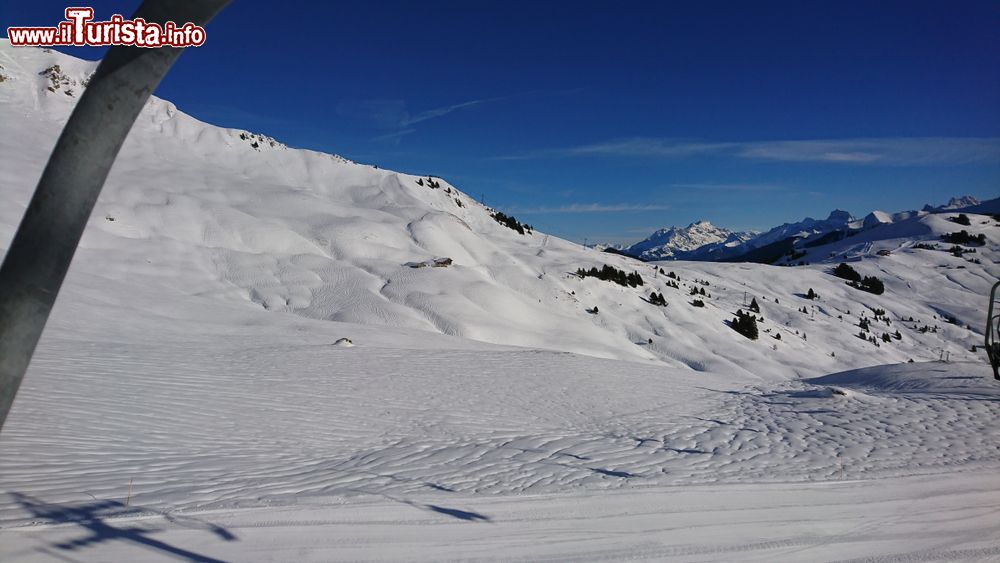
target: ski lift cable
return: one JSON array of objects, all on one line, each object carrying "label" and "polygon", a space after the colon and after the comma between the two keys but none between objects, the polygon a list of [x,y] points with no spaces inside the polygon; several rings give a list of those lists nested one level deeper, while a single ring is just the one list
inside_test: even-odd
[{"label": "ski lift cable", "polygon": [[[149,97],[183,51],[174,47],[144,48],[129,46],[114,46],[108,50],[72,113],[57,142],[0,269],[0,431],[9,412],[91,213],[110,169],[129,131]],[[170,21],[204,25],[228,4],[230,0],[145,0],[132,17],[163,25]]]}]

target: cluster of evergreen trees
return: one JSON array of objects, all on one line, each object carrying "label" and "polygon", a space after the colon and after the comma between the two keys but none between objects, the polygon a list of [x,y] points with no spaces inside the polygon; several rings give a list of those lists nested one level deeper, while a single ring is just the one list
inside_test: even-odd
[{"label": "cluster of evergreen trees", "polygon": [[[432,177],[428,176],[427,181],[427,186],[433,189],[438,189],[441,184]],[[424,185],[424,181],[422,178],[418,178],[417,183],[418,185],[422,186]],[[450,188],[449,191],[450,194]]]},{"label": "cluster of evergreen trees", "polygon": [[499,223],[523,235],[526,233],[531,234],[533,229],[530,225],[520,223],[517,219],[512,216],[510,216],[498,211],[491,214],[491,217]]},{"label": "cluster of evergreen trees", "polygon": [[644,285],[644,281],[639,273],[635,271],[628,273],[608,265],[604,265],[599,271],[595,266],[588,270],[581,268],[577,270],[576,274],[581,277],[594,277],[606,281],[611,281],[623,286],[631,287],[635,287]]},{"label": "cluster of evergreen trees", "polygon": [[845,263],[841,263],[833,270],[833,274],[837,277],[850,281],[859,281],[862,279],[860,274],[849,265]]},{"label": "cluster of evergreen trees", "polygon": [[649,298],[649,302],[654,305],[663,306],[663,307],[667,306],[667,302],[662,294],[657,294],[656,292],[652,292]]},{"label": "cluster of evergreen trees", "polygon": [[861,290],[878,295],[884,294],[884,283],[878,278],[874,276],[862,276],[849,265],[845,263],[841,263],[833,270],[833,274],[838,277],[848,280],[848,285]]},{"label": "cluster of evergreen trees", "polygon": [[958,232],[948,233],[941,236],[942,240],[950,244],[985,245],[986,243],[986,239],[984,234],[972,235],[965,230],[962,230]]},{"label": "cluster of evergreen trees", "polygon": [[880,321],[884,322],[887,326],[891,325],[891,320],[885,310],[880,308],[875,308],[872,310],[874,317],[874,321]]},{"label": "cluster of evergreen trees", "polygon": [[[681,278],[672,271],[665,275],[669,278],[667,281],[667,287],[671,287],[675,289],[679,289],[682,287],[676,284]],[[660,273],[663,274],[663,268],[660,268]]]},{"label": "cluster of evergreen trees", "polygon": [[853,282],[849,282],[849,285],[853,287],[876,295],[880,295],[884,293],[884,283],[878,278],[874,276],[866,276],[859,281]]},{"label": "cluster of evergreen trees", "polygon": [[731,321],[730,327],[747,338],[753,340],[757,340],[759,335],[756,317],[749,313],[745,313],[741,310],[737,310],[736,317]]},{"label": "cluster of evergreen trees", "polygon": [[971,222],[968,216],[965,213],[957,215],[959,216],[949,219],[958,224],[965,226],[970,226]]},{"label": "cluster of evergreen trees", "polygon": [[976,249],[972,248],[968,248],[968,249],[958,245],[954,245],[946,251],[957,257],[961,258],[964,254],[969,253],[977,253]]},{"label": "cluster of evergreen trees", "polygon": [[861,339],[869,342],[877,347],[880,347],[880,345],[874,334],[869,336],[865,331],[860,331],[857,336]]}]

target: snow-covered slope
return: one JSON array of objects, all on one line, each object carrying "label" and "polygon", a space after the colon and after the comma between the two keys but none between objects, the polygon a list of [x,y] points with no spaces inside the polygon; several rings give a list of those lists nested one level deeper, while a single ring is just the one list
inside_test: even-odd
[{"label": "snow-covered slope", "polygon": [[[163,295],[121,279],[99,288],[99,279],[76,272],[44,338],[0,441],[0,557],[5,561],[58,560],[61,554],[84,560],[157,560],[184,551],[225,560],[415,559],[553,557],[574,561],[605,550],[610,558],[727,560],[753,552],[763,560],[801,560],[800,548],[842,557],[847,545],[858,554],[903,553],[915,549],[982,549],[990,534],[938,546],[925,529],[944,530],[938,517],[991,510],[998,481],[1000,431],[995,424],[1000,393],[983,362],[899,364],[814,379],[747,385],[734,376],[497,346],[430,333],[307,319],[285,312],[261,312],[206,296]],[[898,514],[899,505],[909,506],[907,525],[869,520]],[[352,349],[330,345],[346,333],[357,343]],[[497,525],[489,530],[452,528],[477,522]],[[802,522],[778,526],[772,512]],[[867,534],[843,534],[866,523]],[[996,537],[985,555],[998,553]],[[972,535],[968,522],[953,525]],[[492,548],[476,543],[492,537]]]},{"label": "snow-covered slope", "polygon": [[[858,267],[863,274],[885,269],[887,293],[877,297],[851,288],[829,274],[827,266],[793,269],[672,262],[661,266],[681,277],[675,289],[657,266],[593,250],[535,231],[522,234],[493,220],[491,212],[443,180],[406,175],[307,150],[292,149],[263,136],[205,125],[155,97],[140,116],[107,182],[73,268],[106,279],[127,280],[167,293],[208,297],[261,310],[291,312],[307,318],[430,331],[483,341],[731,373],[751,378],[819,375],[837,370],[889,362],[935,358],[942,347],[965,359],[985,320],[975,313],[990,278],[997,275],[994,257],[998,232],[992,225],[975,225],[989,240],[979,265],[944,255],[945,268],[936,268],[939,254],[920,251]],[[55,72],[58,84],[82,85],[95,65],[54,52],[12,48],[0,42],[0,64],[9,78],[0,84],[0,119],[20,135],[0,138],[0,245],[11,237],[60,128],[76,99],[65,87],[49,90]],[[860,316],[884,308],[905,338],[878,348],[856,337]],[[748,293],[762,303],[764,341],[750,342],[726,326]],[[762,235],[765,240],[847,224],[851,216],[840,211],[824,221],[809,220],[782,226]],[[573,273],[606,264],[642,275],[644,286],[626,287]],[[930,239],[953,225],[916,218],[913,229]],[[963,311],[963,326],[941,326],[942,311]],[[939,331],[922,333],[898,322],[910,317]],[[708,289],[704,307],[693,307],[692,290]],[[823,297],[820,303],[809,302],[801,296],[810,286]],[[446,267],[413,268],[440,258],[452,259]],[[664,294],[668,307],[649,304],[650,292]],[[798,309],[817,305],[816,314],[803,315]],[[784,333],[782,342],[765,339]],[[935,269],[922,268],[929,258]]]},{"label": "snow-covered slope", "polygon": [[701,220],[684,227],[672,227],[658,230],[642,241],[623,249],[628,254],[644,260],[698,259],[691,253],[707,245],[729,247],[736,246],[752,238],[756,233],[742,232],[736,232],[715,226],[706,220]]},{"label": "snow-covered slope", "polygon": [[[0,441],[0,557],[5,561],[110,560],[364,560],[533,559],[582,560],[604,552],[608,559],[675,560],[800,560],[807,549],[811,559],[930,551],[944,559],[1000,554],[1000,541],[988,527],[974,527],[997,501],[1000,431],[995,424],[1000,393],[982,362],[898,364],[813,379],[749,385],[730,375],[491,345],[427,332],[308,319],[286,312],[264,312],[208,295],[190,296],[75,271],[50,323]],[[357,344],[349,349],[330,344],[346,334]]]}]

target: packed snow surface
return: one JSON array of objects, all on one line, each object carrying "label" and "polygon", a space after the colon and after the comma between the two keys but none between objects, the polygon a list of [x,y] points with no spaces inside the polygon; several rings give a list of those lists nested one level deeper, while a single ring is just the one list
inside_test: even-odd
[{"label": "packed snow surface", "polygon": [[[204,124],[155,98],[143,112],[112,171],[0,441],[0,560],[570,560],[990,560],[1000,557],[1000,426],[1000,388],[991,379],[981,351],[985,296],[997,276],[998,226],[988,214],[971,214],[972,225],[959,228],[949,213],[913,215],[810,250],[808,267],[681,262],[645,263],[584,248],[537,231],[520,234],[445,180],[390,172],[325,154],[289,148],[266,136]],[[0,123],[19,134],[0,136],[0,249],[8,245],[44,163],[94,64],[0,41]],[[855,289],[829,272],[839,260],[885,282],[882,296]],[[760,307],[760,340],[749,341],[726,324],[753,300]],[[574,272],[605,265],[641,274],[645,284],[631,288]],[[939,238],[960,228],[987,239],[974,253],[954,253]],[[649,302],[652,291],[664,294],[666,308]]]}]

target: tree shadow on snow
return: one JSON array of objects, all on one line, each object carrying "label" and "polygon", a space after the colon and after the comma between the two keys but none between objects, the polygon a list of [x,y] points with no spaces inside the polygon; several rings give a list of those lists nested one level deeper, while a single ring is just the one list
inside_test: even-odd
[{"label": "tree shadow on snow", "polygon": [[732,390],[723,390],[713,389],[705,387],[699,386],[695,386],[695,388],[707,391],[718,393],[733,395],[758,396],[757,394],[749,392]]},{"label": "tree shadow on snow", "polygon": [[453,517],[461,520],[470,521],[477,521],[490,522],[491,518],[485,515],[479,513],[433,505],[423,505],[423,507],[431,511]]},{"label": "tree shadow on snow", "polygon": [[75,524],[88,531],[90,535],[53,545],[57,549],[70,551],[109,541],[121,541],[198,563],[216,563],[222,560],[206,556],[148,537],[159,530],[139,526],[117,527],[108,523],[107,518],[144,514],[154,512],[174,524],[189,528],[200,528],[215,534],[225,541],[237,541],[237,537],[225,528],[193,517],[180,517],[137,506],[129,507],[117,501],[108,500],[73,506],[50,504],[21,493],[9,493],[17,503],[35,517],[53,524]]},{"label": "tree shadow on snow", "polygon": [[464,521],[475,522],[492,522],[492,518],[481,513],[436,505],[419,503],[406,499],[399,499],[385,494],[381,494],[384,498],[420,509],[444,515]]},{"label": "tree shadow on snow", "polygon": [[662,449],[669,451],[672,451],[676,453],[689,454],[708,454],[712,453],[704,450],[691,448],[682,448],[682,449],[670,447],[666,447]]},{"label": "tree shadow on snow", "polygon": [[621,471],[611,470],[600,468],[595,468],[591,467],[590,470],[596,473],[603,475],[614,477],[624,478],[628,478],[637,477],[637,475],[625,471]]},{"label": "tree shadow on snow", "polygon": [[455,492],[455,489],[445,486],[430,482],[424,482],[425,486],[432,489],[445,492]]}]

